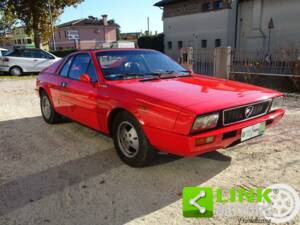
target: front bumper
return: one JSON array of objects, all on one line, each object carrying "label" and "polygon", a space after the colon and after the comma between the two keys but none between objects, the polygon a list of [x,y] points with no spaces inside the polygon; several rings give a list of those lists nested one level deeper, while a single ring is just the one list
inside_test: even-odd
[{"label": "front bumper", "polygon": [[[148,127],[144,127],[145,132],[151,144],[156,148],[164,152],[165,152],[181,156],[194,156],[224,148],[225,148],[237,142],[241,139],[241,132],[243,128],[251,126],[260,123],[266,122],[266,129],[276,124],[283,116],[285,112],[282,108],[276,111],[268,114],[264,116],[260,117],[247,121],[236,124],[211,131],[199,134],[186,136],[154,128]],[[213,136],[215,137],[213,142],[209,144],[198,146],[196,146],[196,140],[201,138],[210,137]]]}]

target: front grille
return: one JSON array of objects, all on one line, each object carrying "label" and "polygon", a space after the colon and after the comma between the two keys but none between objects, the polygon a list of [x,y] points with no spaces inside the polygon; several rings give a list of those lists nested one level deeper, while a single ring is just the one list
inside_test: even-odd
[{"label": "front grille", "polygon": [[253,104],[234,108],[226,110],[223,111],[223,124],[224,126],[244,121],[252,119],[266,114],[269,108],[271,102],[270,100],[262,102]]}]

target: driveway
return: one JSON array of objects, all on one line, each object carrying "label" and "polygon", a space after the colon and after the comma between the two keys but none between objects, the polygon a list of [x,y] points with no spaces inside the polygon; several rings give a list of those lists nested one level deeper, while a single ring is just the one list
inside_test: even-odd
[{"label": "driveway", "polygon": [[[193,158],[181,158],[162,154],[152,166],[141,169],[130,168],[122,163],[117,157],[110,138],[75,123],[68,122],[52,126],[45,123],[40,115],[39,100],[34,91],[35,80],[31,78],[19,80],[0,79],[0,225],[17,224],[93,225],[108,224],[200,224],[199,220],[193,219],[183,219],[181,209],[181,194],[183,186],[194,186],[199,185],[220,187],[228,191],[232,186],[255,187],[266,187],[274,183],[288,183],[300,193],[300,96],[289,97],[286,103],[287,115],[280,124],[267,132],[264,136],[232,148]],[[230,219],[217,218],[208,220],[202,219],[201,224],[238,224],[237,218]],[[300,224],[299,214],[294,224]]]}]

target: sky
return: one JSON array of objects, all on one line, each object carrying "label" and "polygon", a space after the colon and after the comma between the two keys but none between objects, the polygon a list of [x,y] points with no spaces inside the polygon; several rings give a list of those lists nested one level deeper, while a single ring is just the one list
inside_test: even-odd
[{"label": "sky", "polygon": [[150,19],[150,31],[154,32],[158,31],[159,33],[163,31],[162,10],[157,7],[152,6],[160,0],[84,0],[77,8],[71,7],[66,8],[62,14],[59,19],[58,24],[81,18],[85,18],[91,15],[95,17],[101,17],[101,15],[106,14],[108,15],[108,19],[115,19],[116,23],[120,24],[121,28],[121,32],[138,32],[147,30],[147,17],[151,18]]}]

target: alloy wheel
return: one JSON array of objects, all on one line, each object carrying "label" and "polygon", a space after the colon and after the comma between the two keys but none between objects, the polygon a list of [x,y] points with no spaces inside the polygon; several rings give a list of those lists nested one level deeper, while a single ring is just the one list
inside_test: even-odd
[{"label": "alloy wheel", "polygon": [[42,101],[42,108],[43,114],[47,120],[48,119],[51,117],[51,105],[49,100],[47,96],[43,96]]},{"label": "alloy wheel", "polygon": [[139,150],[139,138],[136,130],[132,124],[126,121],[123,121],[118,127],[117,137],[118,139],[118,143],[121,150],[124,155],[129,158],[133,158],[138,154]]}]

